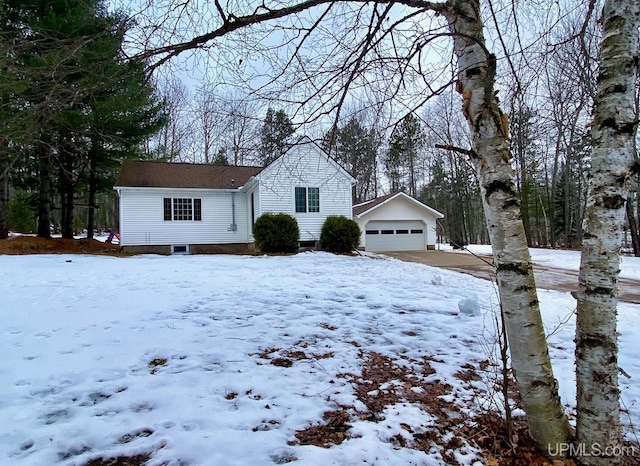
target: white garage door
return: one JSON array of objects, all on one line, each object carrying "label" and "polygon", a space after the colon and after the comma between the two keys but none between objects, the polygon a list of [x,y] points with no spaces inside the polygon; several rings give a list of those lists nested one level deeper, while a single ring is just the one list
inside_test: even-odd
[{"label": "white garage door", "polygon": [[426,245],[425,226],[423,222],[419,221],[372,221],[367,224],[366,229],[365,247],[367,251],[397,251],[426,250]]}]

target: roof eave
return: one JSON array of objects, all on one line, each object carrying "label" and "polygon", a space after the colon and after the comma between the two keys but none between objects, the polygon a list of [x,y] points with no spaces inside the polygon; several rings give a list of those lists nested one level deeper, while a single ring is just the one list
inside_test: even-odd
[{"label": "roof eave", "polygon": [[[402,192],[399,192],[379,203],[374,205],[368,209],[361,212],[354,217],[359,218],[365,215],[393,200],[400,196],[406,198],[420,208],[428,212],[437,218],[444,218],[444,215],[438,211],[434,209],[406,194]],[[362,203],[358,205],[365,205],[367,203]],[[374,201],[368,201],[369,203]]]}]

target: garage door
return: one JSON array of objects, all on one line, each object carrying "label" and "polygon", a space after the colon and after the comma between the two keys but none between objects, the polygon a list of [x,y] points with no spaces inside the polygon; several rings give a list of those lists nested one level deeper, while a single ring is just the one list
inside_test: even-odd
[{"label": "garage door", "polygon": [[371,221],[366,225],[365,239],[366,243],[365,247],[367,251],[396,251],[425,250],[426,246],[424,223],[420,221]]}]

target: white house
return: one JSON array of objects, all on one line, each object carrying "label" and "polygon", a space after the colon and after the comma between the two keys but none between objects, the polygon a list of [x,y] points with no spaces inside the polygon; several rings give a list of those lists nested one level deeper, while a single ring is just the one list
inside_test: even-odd
[{"label": "white house", "polygon": [[443,218],[444,215],[410,196],[401,192],[384,196],[353,206],[353,218],[358,224],[361,230],[361,247],[368,251],[401,251],[435,249],[437,237],[436,232],[437,219]]},{"label": "white house", "polygon": [[266,167],[246,167],[143,161],[124,161],[114,187],[119,197],[120,244],[125,250],[163,253],[192,252],[228,252],[245,250],[253,243],[252,228],[254,222],[263,212],[288,213],[298,220],[301,244],[311,243],[319,240],[321,228],[327,216],[336,215],[352,216],[351,189],[355,179],[309,139],[304,137],[286,153]]}]

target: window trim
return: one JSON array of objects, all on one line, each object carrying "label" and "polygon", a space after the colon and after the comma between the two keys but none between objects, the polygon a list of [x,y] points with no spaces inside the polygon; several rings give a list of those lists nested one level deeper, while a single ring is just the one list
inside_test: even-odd
[{"label": "window trim", "polygon": [[307,187],[307,211],[310,213],[320,213],[320,187]]},{"label": "window trim", "polygon": [[296,186],[294,189],[294,205],[296,213],[307,213],[307,187],[302,187]]},{"label": "window trim", "polygon": [[294,210],[296,214],[305,213],[320,213],[321,209],[320,202],[321,193],[319,187],[294,186]]}]

